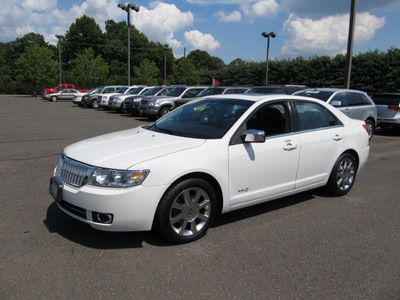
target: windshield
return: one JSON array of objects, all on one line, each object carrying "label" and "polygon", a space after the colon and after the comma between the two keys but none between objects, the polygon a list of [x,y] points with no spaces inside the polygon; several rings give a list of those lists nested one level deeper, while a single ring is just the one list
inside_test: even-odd
[{"label": "windshield", "polygon": [[199,92],[198,97],[202,97],[212,95],[222,94],[223,93],[225,89],[223,88],[208,88],[206,89],[200,93]]},{"label": "windshield", "polygon": [[294,95],[299,96],[303,96],[310,97],[318,99],[325,101],[327,101],[334,92],[330,91],[309,90],[304,90],[302,91],[301,91],[294,93]]},{"label": "windshield", "polygon": [[123,87],[119,89],[115,92],[118,93],[123,93],[129,88],[127,87]]},{"label": "windshield", "polygon": [[149,96],[154,95],[163,88],[161,87],[155,87],[153,88],[152,88],[143,93],[142,95]]},{"label": "windshield", "polygon": [[222,138],[225,134],[242,115],[254,102],[246,100],[228,99],[215,99],[209,98],[195,100],[173,111],[152,125],[148,130],[174,135],[194,138],[209,139],[215,139]]},{"label": "windshield", "polygon": [[131,94],[139,94],[143,89],[143,87],[136,87],[138,88],[134,88],[128,89],[130,90],[126,93]]},{"label": "windshield", "polygon": [[176,97],[181,95],[186,89],[185,87],[178,87],[176,88],[175,88],[166,94],[167,96],[171,96]]},{"label": "windshield", "polygon": [[245,93],[250,93],[267,94],[284,94],[285,92],[285,90],[281,87],[254,87]]}]

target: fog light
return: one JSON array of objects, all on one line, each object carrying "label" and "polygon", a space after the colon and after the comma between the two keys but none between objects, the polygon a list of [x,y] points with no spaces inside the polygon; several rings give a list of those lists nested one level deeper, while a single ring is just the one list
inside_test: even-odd
[{"label": "fog light", "polygon": [[108,213],[92,212],[92,218],[93,222],[105,224],[111,224],[113,221],[113,214]]}]

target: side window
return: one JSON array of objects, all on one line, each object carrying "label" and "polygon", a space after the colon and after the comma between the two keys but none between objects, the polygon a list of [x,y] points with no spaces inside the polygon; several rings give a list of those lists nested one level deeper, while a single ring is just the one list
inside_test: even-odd
[{"label": "side window", "polygon": [[330,104],[336,107],[346,107],[348,104],[348,99],[346,93],[339,93],[335,95],[330,102]]},{"label": "side window", "polygon": [[256,111],[247,122],[246,126],[246,130],[252,129],[261,130],[265,132],[266,136],[272,136],[281,134],[288,133],[290,129],[290,125],[289,110],[286,103],[276,103],[272,104],[268,104],[263,106]]},{"label": "side window", "polygon": [[72,89],[75,88],[71,85],[68,85],[67,87],[68,89]]},{"label": "side window", "polygon": [[362,105],[362,103],[361,98],[360,98],[358,93],[347,93],[348,103],[349,106],[355,106]]},{"label": "side window", "polygon": [[305,102],[295,102],[295,106],[296,106],[299,118],[300,126],[300,131],[310,130],[329,127],[339,125],[340,121],[337,118],[321,105],[315,103]]},{"label": "side window", "polygon": [[362,94],[359,94],[361,101],[362,104],[360,105],[371,105],[371,102],[366,95]]}]

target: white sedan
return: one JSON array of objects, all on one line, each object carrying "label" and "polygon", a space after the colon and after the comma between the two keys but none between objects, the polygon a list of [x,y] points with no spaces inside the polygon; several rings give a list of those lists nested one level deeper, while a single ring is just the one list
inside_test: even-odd
[{"label": "white sedan", "polygon": [[63,212],[98,229],[108,231],[144,231],[154,229],[169,241],[176,243],[190,242],[204,236],[216,215],[323,186],[334,195],[345,195],[352,187],[358,172],[366,163],[369,153],[368,127],[363,121],[351,119],[333,107],[321,101],[310,98],[286,95],[224,95],[197,99],[173,111],[153,124],[88,139],[66,147],[61,155],[50,184],[50,192]]}]

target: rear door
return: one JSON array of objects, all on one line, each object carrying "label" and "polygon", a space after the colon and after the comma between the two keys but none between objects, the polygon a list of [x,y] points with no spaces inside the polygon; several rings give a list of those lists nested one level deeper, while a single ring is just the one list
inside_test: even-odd
[{"label": "rear door", "polygon": [[344,127],[338,119],[324,107],[316,103],[299,101],[294,104],[298,114],[298,133],[301,146],[298,171],[296,181],[296,188],[301,188],[314,185],[317,186],[324,182],[329,176],[333,166],[340,154],[343,148],[344,138]]}]

